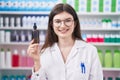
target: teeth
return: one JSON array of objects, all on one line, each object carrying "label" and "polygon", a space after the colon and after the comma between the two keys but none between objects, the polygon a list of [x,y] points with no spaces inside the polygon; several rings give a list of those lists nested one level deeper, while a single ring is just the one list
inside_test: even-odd
[{"label": "teeth", "polygon": [[59,32],[66,32],[68,30],[62,30]]}]

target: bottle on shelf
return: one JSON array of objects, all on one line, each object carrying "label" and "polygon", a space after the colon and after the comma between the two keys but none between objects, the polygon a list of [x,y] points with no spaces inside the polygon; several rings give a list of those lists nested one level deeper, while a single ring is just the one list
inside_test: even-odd
[{"label": "bottle on shelf", "polygon": [[103,55],[102,50],[98,50],[98,53],[101,64],[103,67]]},{"label": "bottle on shelf", "polygon": [[18,42],[19,40],[19,36],[16,30],[13,32],[13,35],[11,35],[11,41],[14,42]]},{"label": "bottle on shelf", "polygon": [[5,27],[9,27],[9,17],[5,17]]},{"label": "bottle on shelf", "polygon": [[0,28],[4,27],[3,26],[3,17],[0,17]]},{"label": "bottle on shelf", "polygon": [[17,17],[16,20],[16,27],[21,27],[21,21],[20,17]]},{"label": "bottle on shelf", "polygon": [[45,40],[45,35],[44,31],[40,31],[40,42],[44,42]]},{"label": "bottle on shelf", "polygon": [[10,30],[5,30],[5,41],[6,43],[10,43],[11,40],[10,39],[11,34]]},{"label": "bottle on shelf", "polygon": [[1,48],[0,53],[0,68],[5,68],[5,53],[3,48]]},{"label": "bottle on shelf", "polygon": [[16,18],[12,17],[10,19],[10,27],[14,28],[15,26],[15,19]]},{"label": "bottle on shelf", "polygon": [[18,67],[19,65],[19,55],[17,49],[15,49],[13,54],[12,55],[12,67]]},{"label": "bottle on shelf", "polygon": [[11,62],[12,58],[12,55],[10,49],[8,48],[6,52],[6,61],[5,59],[6,63],[6,67],[11,68],[12,66],[12,60]]},{"label": "bottle on shelf", "polygon": [[32,38],[31,31],[27,31],[26,38],[27,41],[31,41]]},{"label": "bottle on shelf", "polygon": [[120,59],[120,51],[119,50],[115,50],[114,52],[113,61],[113,66],[116,68],[120,68],[120,61],[119,63]]},{"label": "bottle on shelf", "polygon": [[105,55],[104,59],[105,57],[104,62],[104,67],[111,68],[112,67],[112,63],[113,59],[112,61],[112,55],[111,50],[106,50]]},{"label": "bottle on shelf", "polygon": [[25,51],[26,50],[22,50],[20,55],[19,66],[22,67],[26,67],[27,65],[27,57]]},{"label": "bottle on shelf", "polygon": [[28,56],[27,57],[27,67],[33,67],[34,63],[32,58]]},{"label": "bottle on shelf", "polygon": [[22,30],[20,36],[21,37],[21,41],[23,42],[27,41],[25,39],[25,34]]}]

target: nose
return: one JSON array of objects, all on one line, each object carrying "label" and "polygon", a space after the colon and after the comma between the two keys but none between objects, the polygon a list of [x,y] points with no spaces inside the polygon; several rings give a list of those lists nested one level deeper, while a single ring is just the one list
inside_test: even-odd
[{"label": "nose", "polygon": [[61,23],[61,26],[59,27],[65,27],[65,24],[63,20]]}]

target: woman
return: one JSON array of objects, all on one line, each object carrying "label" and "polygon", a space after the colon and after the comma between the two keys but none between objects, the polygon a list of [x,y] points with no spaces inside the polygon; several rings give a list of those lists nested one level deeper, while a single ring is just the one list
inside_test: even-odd
[{"label": "woman", "polygon": [[48,27],[46,39],[44,44],[41,49],[40,49],[38,44],[33,44],[34,40],[33,40],[29,46],[27,51],[28,55],[32,57],[34,61],[34,65],[32,77],[32,80],[103,80],[103,77],[101,65],[99,59],[96,48],[90,44],[87,43],[83,41],[81,36],[79,20],[75,11],[70,5],[66,4],[57,4],[52,10],[49,16]]}]

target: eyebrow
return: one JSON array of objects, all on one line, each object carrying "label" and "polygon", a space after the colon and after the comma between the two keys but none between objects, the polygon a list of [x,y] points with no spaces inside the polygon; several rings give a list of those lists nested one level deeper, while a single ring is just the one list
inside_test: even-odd
[{"label": "eyebrow", "polygon": [[[63,20],[69,19],[73,19],[71,18],[66,18]],[[62,20],[60,19],[53,19],[56,20]]]}]

